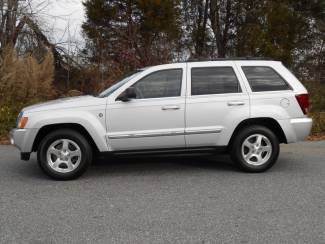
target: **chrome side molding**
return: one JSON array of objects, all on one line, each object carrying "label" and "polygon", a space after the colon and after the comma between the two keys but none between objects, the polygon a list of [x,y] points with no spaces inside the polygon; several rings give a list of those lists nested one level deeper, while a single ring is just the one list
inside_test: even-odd
[{"label": "chrome side molding", "polygon": [[115,134],[117,133],[112,134],[108,134],[107,137],[110,139],[118,139],[135,138],[152,137],[167,136],[186,135],[205,134],[220,133],[222,130],[222,128],[214,128],[212,129],[196,129],[198,130],[192,129],[188,129],[184,131],[178,131],[160,132],[140,133],[120,134]]}]

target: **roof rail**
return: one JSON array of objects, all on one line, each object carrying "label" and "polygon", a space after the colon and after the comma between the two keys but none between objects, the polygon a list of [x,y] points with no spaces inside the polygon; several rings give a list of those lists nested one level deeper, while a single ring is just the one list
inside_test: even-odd
[{"label": "roof rail", "polygon": [[212,61],[236,61],[247,60],[264,61],[273,61],[275,60],[269,57],[230,57],[228,58],[218,58],[214,59],[202,58],[191,58],[186,61],[187,62],[195,62]]}]

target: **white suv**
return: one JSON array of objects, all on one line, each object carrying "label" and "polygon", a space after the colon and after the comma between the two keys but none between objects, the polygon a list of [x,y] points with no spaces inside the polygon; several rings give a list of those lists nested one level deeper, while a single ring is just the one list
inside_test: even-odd
[{"label": "white suv", "polygon": [[145,68],[129,76],[110,87],[98,96],[85,96],[61,99],[28,107],[22,110],[19,116],[16,129],[11,131],[11,140],[21,151],[21,158],[28,161],[31,152],[37,152],[38,162],[44,172],[57,179],[72,179],[82,174],[90,164],[94,155],[103,152],[109,152],[113,154],[190,152],[229,152],[232,158],[242,169],[252,172],[261,172],[271,167],[278,158],[280,143],[290,143],[303,140],[309,135],[313,121],[307,117],[308,103],[308,94],[305,88],[290,71],[277,61],[243,59],[245,60],[223,60],[199,62],[175,63]]}]

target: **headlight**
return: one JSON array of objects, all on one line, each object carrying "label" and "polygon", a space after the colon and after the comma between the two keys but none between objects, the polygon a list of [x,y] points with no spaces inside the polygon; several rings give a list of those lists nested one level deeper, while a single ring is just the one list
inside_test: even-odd
[{"label": "headlight", "polygon": [[17,123],[17,128],[24,129],[28,121],[28,117],[24,116],[22,112],[20,112],[18,116]]}]

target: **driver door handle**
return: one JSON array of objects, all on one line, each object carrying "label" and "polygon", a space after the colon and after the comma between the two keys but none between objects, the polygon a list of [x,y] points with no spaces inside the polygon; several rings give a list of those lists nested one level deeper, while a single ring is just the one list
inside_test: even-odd
[{"label": "driver door handle", "polygon": [[229,106],[240,106],[245,105],[245,102],[243,101],[230,101],[226,104]]},{"label": "driver door handle", "polygon": [[160,109],[165,110],[179,110],[180,108],[180,106],[176,105],[165,105],[167,106],[162,106],[162,108]]}]

